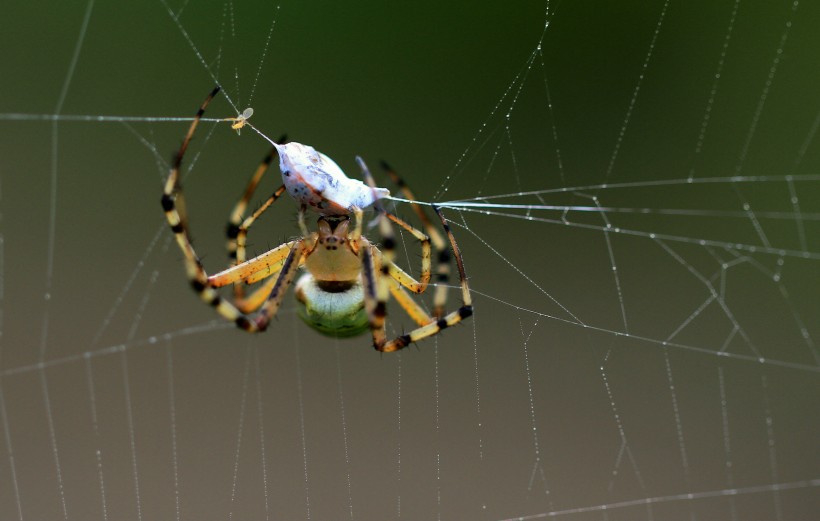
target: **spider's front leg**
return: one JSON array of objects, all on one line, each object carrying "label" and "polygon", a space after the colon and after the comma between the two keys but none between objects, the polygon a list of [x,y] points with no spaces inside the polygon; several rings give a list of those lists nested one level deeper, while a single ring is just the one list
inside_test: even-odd
[{"label": "spider's front leg", "polygon": [[[260,162],[248,183],[241,197],[234,207],[230,215],[226,229],[228,240],[227,244],[228,256],[232,266],[246,261],[246,244],[248,231],[254,223],[272,204],[278,200],[285,191],[286,186],[282,185],[270,196],[249,216],[244,216],[250,201],[277,153],[275,145]],[[234,290],[235,298],[240,299],[244,298],[244,289],[242,285],[235,285]],[[282,145],[286,140],[286,136],[282,135],[277,142]]]},{"label": "spider's front leg", "polygon": [[[184,155],[203,114],[207,106],[219,90],[218,86],[212,91],[199,108],[175,157],[167,180],[164,187],[161,203],[166,219],[185,258],[186,273],[191,285],[203,301],[214,307],[219,314],[246,331],[255,332],[264,330],[277,311],[284,295],[291,283],[306,251],[306,241],[311,238],[305,237],[279,247],[250,261],[237,265],[210,278],[202,265],[191,242],[187,226],[188,221],[183,203],[183,194],[179,181],[180,169]],[[254,315],[245,314],[232,303],[222,298],[217,292],[217,288],[236,280],[241,280],[274,267],[278,268],[277,263],[284,257],[283,261],[276,277],[276,281],[258,313]]]}]

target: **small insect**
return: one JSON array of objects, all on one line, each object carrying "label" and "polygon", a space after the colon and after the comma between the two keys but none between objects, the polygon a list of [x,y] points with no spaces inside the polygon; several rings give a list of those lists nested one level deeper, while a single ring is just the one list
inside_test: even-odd
[{"label": "small insect", "polygon": [[232,129],[237,131],[237,135],[241,135],[241,129],[247,124],[247,120],[252,116],[254,112],[253,108],[248,107],[242,113],[236,117],[229,118],[225,118],[224,121],[230,121],[234,123],[231,126]]},{"label": "small insect", "polygon": [[[208,275],[191,243],[179,177],[181,162],[205,109],[219,90],[217,86],[202,103],[173,162],[161,201],[167,220],[184,255],[186,272],[193,289],[223,317],[247,332],[259,332],[267,328],[300,269],[304,272],[294,286],[299,316],[310,326],[323,334],[335,337],[355,336],[370,330],[375,348],[383,352],[392,352],[434,335],[472,315],[471,297],[461,255],[454,236],[440,210],[434,207],[447,236],[447,243],[418,204],[412,205],[427,234],[382,208],[381,200],[389,196],[388,190],[376,186],[363,160],[357,159],[366,182],[349,179],[330,158],[311,147],[297,143],[277,144],[257,168],[230,217],[227,230],[230,267],[213,275]],[[246,259],[246,239],[250,227],[286,191],[300,204],[298,219],[301,235],[251,259]],[[419,242],[421,250],[421,269],[418,281],[395,264],[393,223],[408,232]],[[283,184],[255,211],[246,216],[248,204],[273,159],[274,152],[279,155]],[[391,295],[417,325],[412,331],[388,340],[385,329],[386,305]],[[459,275],[462,303],[458,309],[445,313],[449,273],[450,249],[454,255]],[[438,254],[437,281],[433,310],[430,314],[409,293],[424,293],[431,278],[433,248]],[[368,207],[376,211],[381,248],[362,235],[363,209]],[[408,200],[415,201],[412,193],[394,171],[384,164],[385,168]],[[319,214],[315,231],[309,231],[304,219],[308,208]],[[234,300],[228,300],[219,295],[218,288],[233,284]],[[247,109],[240,117],[227,119],[236,122],[231,127],[239,130],[250,115]],[[245,294],[245,285],[258,284],[250,294]]]}]

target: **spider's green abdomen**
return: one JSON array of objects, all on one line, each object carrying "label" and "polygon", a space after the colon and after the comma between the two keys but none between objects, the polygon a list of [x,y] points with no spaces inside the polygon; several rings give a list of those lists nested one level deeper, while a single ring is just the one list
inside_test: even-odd
[{"label": "spider's green abdomen", "polygon": [[323,334],[333,337],[350,337],[360,335],[369,329],[368,317],[364,307],[364,292],[361,284],[358,280],[344,290],[331,292],[320,288],[316,281],[310,274],[306,273],[298,280],[295,291],[298,304],[297,308],[299,316],[311,327]]}]

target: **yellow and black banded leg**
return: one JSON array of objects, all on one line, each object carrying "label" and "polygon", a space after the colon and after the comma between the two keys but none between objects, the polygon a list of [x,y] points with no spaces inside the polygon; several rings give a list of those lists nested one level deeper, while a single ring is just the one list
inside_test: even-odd
[{"label": "yellow and black banded leg", "polygon": [[250,284],[260,281],[280,271],[287,256],[301,239],[297,239],[280,245],[249,260],[226,269],[207,278],[207,285],[217,288],[244,281]]},{"label": "yellow and black banded leg", "polygon": [[161,204],[177,243],[185,256],[186,270],[190,279],[199,278],[203,283],[206,277],[188,236],[186,228],[187,220],[184,204],[177,205],[176,200],[179,193],[180,204],[183,201],[179,179],[181,162],[204,112],[210,102],[221,89],[217,86],[206,98],[200,106],[179,149],[173,159],[170,173],[164,187]]},{"label": "yellow and black banded leg", "polygon": [[[184,226],[177,233],[175,223],[180,222],[173,217],[178,215],[172,203],[166,213],[179,242],[184,243],[183,252],[185,256],[186,269],[191,285],[203,301],[215,308],[218,313],[226,319],[233,322],[240,328],[249,332],[257,332],[265,330],[271,319],[279,309],[284,295],[291,284],[303,257],[306,247],[302,238],[285,244],[260,257],[239,265],[229,268],[230,274],[224,276],[225,272],[209,277],[196,256]],[[253,315],[246,313],[236,305],[222,298],[217,291],[217,287],[231,282],[225,282],[247,270],[254,273],[263,272],[271,267],[278,268],[270,274],[264,275],[276,280],[274,284],[267,282],[252,296],[254,302],[246,307],[239,303],[246,310],[257,307],[262,295],[259,291],[270,291],[259,312]],[[276,258],[284,254],[285,258],[280,264]]]},{"label": "yellow and black banded leg", "polygon": [[[284,296],[295,278],[305,252],[307,248],[305,244],[305,240],[299,240],[290,252],[284,263],[275,283],[266,302],[253,318],[253,323],[248,323],[248,325],[253,325],[256,329],[245,329],[249,331],[264,331],[267,327],[270,321],[277,313]],[[242,323],[237,322],[238,327],[243,327]]]},{"label": "yellow and black banded leg", "polygon": [[187,230],[187,218],[184,207],[177,205],[177,197],[182,198],[179,176],[182,160],[204,112],[210,102],[219,90],[217,86],[201,104],[173,161],[170,173],[164,187],[161,203],[168,223],[184,256],[186,272],[191,285],[203,301],[214,307],[219,314],[246,331],[254,332],[264,330],[278,309],[284,294],[290,285],[301,262],[305,251],[304,238],[295,241],[257,258],[232,268],[238,274],[247,269],[253,274],[275,264],[273,260],[278,256],[286,256],[270,294],[259,312],[253,316],[243,313],[232,303],[223,299],[218,293],[215,285],[209,278],[194,249]]},{"label": "yellow and black banded leg", "polygon": [[[254,223],[285,191],[285,186],[282,185],[255,211],[251,215],[244,219],[240,225],[235,227],[230,223],[228,227],[228,249],[231,260],[231,265],[237,265],[246,261],[247,234],[250,228]],[[243,284],[234,284],[234,296],[238,299],[244,298],[244,288]]]},{"label": "yellow and black banded leg", "polygon": [[[424,211],[422,206],[417,204],[410,204],[423,226],[423,230],[430,239],[437,254],[436,277],[436,287],[433,304],[433,315],[440,319],[444,314],[449,285],[451,255],[442,236]],[[381,161],[380,165],[399,189],[407,200],[416,201],[414,194],[401,176],[385,161]]]},{"label": "yellow and black banded leg", "polygon": [[276,153],[275,146],[269,152],[258,165],[247,185],[240,200],[235,205],[230,215],[228,225],[228,231],[233,226],[239,226],[243,220],[250,200],[254,194],[262,178],[270,166]]},{"label": "yellow and black banded leg", "polygon": [[[397,283],[412,292],[418,294],[423,293],[427,285],[427,280],[418,281],[396,264],[394,263],[387,264],[382,253],[377,247],[372,253],[375,257],[375,266],[379,268],[383,266],[387,266],[387,270],[379,269],[379,273],[390,277],[392,289],[392,283]],[[427,278],[429,281],[429,274]]]},{"label": "yellow and black banded leg", "polygon": [[364,247],[361,251],[362,259],[362,269],[364,284],[365,308],[368,314],[370,327],[376,349],[386,342],[385,328],[386,306],[390,292],[389,267],[394,264],[395,248],[395,239],[392,228],[380,201],[375,195],[376,185],[367,165],[362,158],[357,156],[356,159],[366,183],[374,192],[374,198],[373,207],[377,214],[377,218],[381,240],[382,252],[371,246],[369,242],[362,238],[361,241]]},{"label": "yellow and black banded leg", "polygon": [[251,314],[244,313],[233,304],[221,298],[214,287],[201,283],[197,280],[192,280],[192,286],[200,295],[201,299],[215,308],[220,315],[236,324],[239,328],[249,332],[260,332],[266,329],[272,317],[276,315],[284,296],[292,282],[305,250],[304,241],[298,240],[295,245],[290,251],[279,273],[267,299],[257,313]]},{"label": "yellow and black banded leg", "polygon": [[[371,318],[371,328],[374,332],[374,346],[382,345],[385,341],[385,326],[387,303],[390,292],[389,274],[390,266],[394,265],[395,251],[395,239],[391,225],[383,212],[379,212],[379,226],[381,237],[381,253],[380,258],[376,258],[374,264],[374,271],[376,295],[376,301]],[[377,342],[375,330],[380,334]]]},{"label": "yellow and black banded leg", "polygon": [[265,282],[256,288],[248,295],[240,299],[235,299],[234,303],[239,310],[244,313],[251,313],[257,310],[263,305],[270,295],[278,279],[274,274],[279,273],[284,266],[286,259],[284,259],[276,266],[272,266],[270,273],[259,272],[252,277],[253,282],[263,281]]},{"label": "yellow and black banded leg", "polygon": [[[226,230],[228,239],[227,247],[230,264],[234,265],[244,261],[244,251],[236,251],[242,247],[237,244],[243,239],[242,246],[244,246],[244,239],[252,222],[285,192],[284,184],[272,194],[253,214],[251,222],[244,217],[249,203],[260,183],[263,176],[268,170],[276,154],[276,148],[273,146],[257,167],[246,187],[241,198],[236,204],[231,212]],[[235,288],[235,296],[240,299],[243,295],[243,289],[240,285]],[[286,135],[279,137],[278,144],[286,142]]]},{"label": "yellow and black banded leg", "polygon": [[[426,214],[421,206],[417,204],[410,205],[424,226],[425,231],[432,241],[436,249],[441,250],[446,249],[445,242],[440,233]],[[416,198],[403,178],[397,174],[395,170],[385,161],[381,161],[380,165],[399,189],[407,200],[416,201]]]},{"label": "yellow and black banded leg", "polygon": [[[459,321],[450,316],[444,317],[444,309],[449,271],[449,254],[441,236],[418,205],[413,205],[430,235],[424,233],[383,209],[380,201],[376,200],[374,207],[378,213],[379,229],[382,236],[382,252],[375,248],[367,251],[363,257],[363,278],[365,282],[365,298],[375,349],[386,352],[398,350],[410,343],[434,334]],[[389,221],[393,221],[420,241],[422,249],[422,271],[418,282],[394,264],[396,241]],[[385,327],[386,301],[391,292],[402,307],[421,327],[390,342],[386,341]],[[439,252],[438,280],[443,283],[437,288],[434,304],[435,323],[419,305],[403,292],[403,286],[417,293],[424,292],[431,277],[431,239]],[[364,161],[356,157],[366,182],[375,191],[375,183]],[[408,199],[415,201],[414,196],[394,171],[392,176]],[[472,313],[470,307],[465,313]]]},{"label": "yellow and black banded leg", "polygon": [[380,352],[391,352],[399,350],[410,344],[439,333],[443,330],[459,323],[473,314],[472,302],[462,257],[454,236],[447,222],[439,209],[434,206],[435,211],[439,217],[448,237],[458,269],[462,294],[462,304],[458,309],[412,331],[408,334],[402,335],[381,346],[375,346]]},{"label": "yellow and black banded leg", "polygon": [[[386,296],[379,295],[381,280],[380,273],[384,260],[378,249],[365,238],[360,237],[361,247],[360,254],[362,261],[362,275],[365,310],[367,312],[374,348],[386,343],[385,325],[386,309]],[[387,285],[388,294],[390,289]]]},{"label": "yellow and black banded leg", "polygon": [[421,305],[407,293],[403,287],[397,282],[394,279],[391,283],[391,293],[396,301],[414,321],[419,326],[423,326],[431,322],[433,319]]},{"label": "yellow and black banded leg", "polygon": [[469,317],[472,313],[472,308],[471,297],[469,289],[468,282],[461,253],[451,229],[448,223],[438,207],[433,205],[433,208],[439,218],[448,237],[457,266],[459,274],[459,280],[462,293],[462,304],[461,308],[469,308]]},{"label": "yellow and black banded leg", "polygon": [[[362,269],[365,298],[365,308],[368,313],[374,346],[378,351],[394,351],[390,348],[396,341],[388,343],[385,330],[386,306],[388,298],[391,293],[414,321],[421,326],[432,321],[428,314],[403,291],[403,286],[417,293],[423,292],[430,277],[430,242],[426,235],[394,216],[382,210],[379,214],[380,231],[382,235],[381,250],[368,244],[362,251]],[[422,243],[423,255],[423,282],[416,281],[393,262],[395,255],[395,241],[390,220],[396,222],[408,231],[412,231]]]},{"label": "yellow and black banded leg", "polygon": [[[389,291],[411,318],[419,325],[424,325],[432,320],[428,314],[403,288],[407,288],[415,293],[422,293],[428,284],[430,276],[430,248],[429,239],[422,233],[390,214],[385,214],[409,231],[413,231],[415,236],[422,242],[422,281],[417,281],[394,263],[386,263],[382,251],[368,243],[365,254],[363,249],[363,271],[365,283],[365,300],[366,308],[371,317],[371,328],[374,332],[374,346],[382,345],[386,340],[383,319],[380,325],[374,325],[374,316],[379,313],[375,309],[386,310],[386,303],[379,300],[375,289],[378,285],[376,278],[386,279],[389,283]],[[359,232],[361,227],[361,210],[357,214],[359,221]],[[365,242],[360,233],[356,236]],[[387,272],[383,271],[383,266],[387,266]]]},{"label": "yellow and black banded leg", "polygon": [[[431,260],[432,254],[430,238],[424,233],[391,213],[384,211],[384,215],[390,220],[397,224],[406,231],[412,234],[420,243],[422,252],[421,263],[421,270],[418,282],[402,270],[392,262],[387,265],[390,275],[408,289],[416,293],[423,293],[426,289],[429,283],[431,276]],[[395,242],[390,244],[391,248],[395,249]],[[385,246],[385,250],[391,250]]]}]

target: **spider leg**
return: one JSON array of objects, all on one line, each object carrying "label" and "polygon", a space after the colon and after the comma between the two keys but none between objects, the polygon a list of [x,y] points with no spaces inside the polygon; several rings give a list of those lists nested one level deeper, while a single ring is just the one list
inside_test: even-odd
[{"label": "spider leg", "polygon": [[[389,295],[392,294],[413,320],[421,327],[434,321],[404,290],[402,286],[420,294],[425,287],[418,282],[391,261],[394,254],[393,249],[395,242],[392,238],[392,229],[384,213],[379,213],[384,237],[383,242],[384,253],[367,241],[362,250],[362,276],[364,291],[365,308],[368,314],[374,346],[379,351],[393,351],[405,346],[390,349],[399,339],[387,343],[385,328],[386,304]],[[429,281],[429,240],[425,243],[427,247],[427,278]],[[366,239],[362,238],[364,244]]]},{"label": "spider leg", "polygon": [[231,267],[208,277],[206,281],[208,285],[216,288],[242,281],[250,283],[256,282],[279,271],[289,253],[302,239],[297,239],[283,244],[254,258]]},{"label": "spider leg", "polygon": [[232,263],[240,263],[247,259],[245,251],[247,234],[250,227],[285,191],[285,186],[281,185],[263,204],[249,216],[241,220],[237,223],[229,222],[227,229],[228,242],[227,246],[229,258]]},{"label": "spider leg", "polygon": [[[440,331],[443,327],[429,333],[424,328],[430,328],[430,323],[435,324],[429,314],[404,291],[403,287],[418,294],[424,292],[431,278],[431,238],[439,252],[440,267],[438,279],[446,281],[449,270],[449,254],[440,235],[417,205],[417,212],[430,235],[426,234],[384,209],[379,200],[373,204],[379,214],[378,220],[382,241],[383,252],[374,247],[366,249],[363,258],[363,277],[365,289],[365,302],[369,317],[375,348],[381,351],[392,351],[400,349],[405,346],[400,344],[406,335],[387,343],[385,331],[386,302],[389,294],[393,294],[397,301],[420,327],[411,334],[424,330],[420,339]],[[414,236],[420,242],[422,251],[422,266],[418,282],[394,263],[395,253],[395,240],[390,221],[392,221]],[[444,303],[447,288],[444,284],[437,289],[435,301],[435,316],[440,319],[444,314]],[[375,189],[375,183],[365,163],[361,158],[357,158],[365,180],[370,187]],[[411,191],[403,189],[409,200],[414,200]],[[404,188],[404,183],[400,181],[400,187]]]},{"label": "spider leg", "polygon": [[[386,274],[390,276],[393,280],[414,293],[422,293],[425,289],[427,285],[427,280],[418,281],[400,267],[394,263],[387,264],[384,259],[384,255],[377,247],[373,253],[377,260],[380,266],[387,266]],[[428,281],[429,279],[429,270],[428,272]]]},{"label": "spider leg", "polygon": [[[272,148],[259,164],[248,183],[242,196],[231,212],[226,230],[228,239],[227,248],[230,261],[238,263],[244,261],[244,258],[237,260],[238,236],[247,234],[247,230],[256,218],[281,196],[285,189],[284,184],[271,195],[254,214],[253,219],[249,222],[244,218],[249,202],[256,190],[262,178],[269,168],[276,153],[276,147]],[[278,144],[286,142],[286,135],[279,137]]]},{"label": "spider leg", "polygon": [[349,240],[354,252],[358,254],[360,250],[362,232],[363,222],[363,209],[354,206],[351,211],[354,215],[354,228],[349,234]]},{"label": "spider leg", "polygon": [[[384,255],[380,251],[381,269],[383,275],[389,274],[407,288],[416,293],[421,293],[425,291],[431,277],[431,244],[430,237],[393,214],[385,210],[379,199],[375,199],[374,207],[378,213],[377,217],[380,231],[383,241]],[[394,256],[395,240],[392,228],[389,221],[393,221],[416,238],[420,242],[422,251],[421,270],[418,282],[393,263]],[[366,182],[374,191],[376,188],[375,182],[366,164],[361,158],[356,158]],[[377,284],[380,301],[385,301],[389,287],[387,282]]]},{"label": "spider leg", "polygon": [[283,245],[242,264],[233,267],[217,275],[217,280],[227,284],[233,280],[238,280],[276,264],[284,256],[284,261],[268,297],[256,315],[249,315],[241,311],[232,303],[223,299],[217,292],[217,283],[210,280],[193,247],[187,229],[187,217],[184,206],[176,204],[183,201],[179,180],[179,174],[182,160],[194,133],[207,106],[220,89],[216,87],[206,98],[200,106],[179,149],[175,155],[169,175],[164,187],[161,203],[169,225],[185,258],[186,273],[191,284],[202,300],[215,308],[218,313],[246,331],[255,332],[264,330],[278,310],[284,295],[291,283],[306,251],[306,244],[312,237],[302,238]]},{"label": "spider leg", "polygon": [[[248,231],[253,223],[285,192],[285,186],[282,185],[251,215],[244,219],[240,225],[234,228],[230,223],[228,227],[228,247],[229,257],[232,257],[232,265],[240,264],[246,261],[246,244]],[[234,294],[237,299],[244,298],[244,287],[241,285],[234,285]]]},{"label": "spider leg", "polygon": [[422,253],[421,264],[422,264],[420,276],[417,282],[392,262],[388,264],[390,275],[408,289],[416,293],[421,293],[425,291],[431,277],[431,239],[422,232],[389,212],[383,211],[384,215],[389,219],[410,233],[420,242]]},{"label": "spider leg", "polygon": [[[238,264],[246,260],[246,241],[248,230],[255,220],[274,202],[285,192],[285,185],[280,186],[250,217],[244,218],[247,207],[263,176],[268,170],[276,152],[276,148],[272,147],[268,154],[261,161],[248,183],[242,196],[232,210],[226,230],[228,240],[227,245],[228,255],[232,265]],[[244,298],[244,287],[237,284],[234,288],[235,299],[240,299]],[[287,139],[284,135],[278,139],[280,143]]]},{"label": "spider leg", "polygon": [[[244,280],[244,284],[253,284],[267,278],[269,279],[263,285],[257,288],[247,297],[236,297],[236,306],[243,312],[248,313],[256,310],[262,305],[274,286],[277,279],[271,276],[282,270],[286,261],[286,256],[280,253],[275,256],[268,259],[264,268],[244,278],[240,276],[240,280]],[[304,215],[305,209],[301,208],[298,217],[300,229],[305,233],[304,237],[309,237],[311,243],[315,244],[317,237],[308,233],[304,220]],[[305,255],[300,260],[299,266],[303,265],[305,260]],[[232,269],[241,269],[237,267],[233,267],[221,273],[224,274]],[[292,245],[297,241],[292,241],[282,246]],[[211,280],[215,279],[221,275],[218,274],[211,277]],[[249,266],[248,271],[255,269]],[[272,251],[280,250],[281,246]]]},{"label": "spider leg", "polygon": [[284,264],[285,258],[281,259],[263,269],[254,273],[242,281],[247,285],[251,285],[263,280],[279,272],[282,268]]},{"label": "spider leg", "polygon": [[[388,342],[383,341],[384,326],[382,322],[382,343],[375,343],[376,349],[383,352],[391,352],[399,350],[410,344],[439,333],[444,329],[455,325],[473,314],[472,302],[462,257],[454,236],[439,208],[433,207],[439,217],[447,235],[457,264],[462,292],[462,305],[456,310],[413,330],[409,333],[398,337]],[[415,319],[411,310],[405,307],[408,313]],[[377,337],[374,331],[374,342]]]},{"label": "spider leg", "polygon": [[430,323],[433,319],[404,289],[397,281],[391,281],[391,293],[396,301],[419,326],[423,326]]},{"label": "spider leg", "polygon": [[[258,332],[266,330],[271,319],[278,311],[284,296],[291,284],[299,266],[306,247],[303,240],[298,240],[289,253],[280,272],[276,278],[268,296],[261,308],[256,314],[252,315],[243,312],[233,304],[222,299],[213,287],[207,285],[202,286],[194,282],[194,289],[199,292],[202,300],[212,305],[224,317],[233,322],[240,328],[249,332]],[[267,283],[262,289],[269,285]]]},{"label": "spider leg", "polygon": [[[434,299],[434,316],[439,318],[443,316],[447,298],[451,256],[442,236],[424,211],[422,206],[417,204],[411,204],[411,206],[422,223],[425,232],[430,239],[438,255],[436,270],[436,289]],[[398,187],[407,200],[416,201],[415,196],[407,184],[387,162],[381,160],[381,167]]]},{"label": "spider leg", "polygon": [[388,290],[388,284],[386,278],[377,276],[384,263],[383,255],[377,255],[373,252],[379,250],[366,239],[361,237],[362,276],[365,307],[368,316],[374,346],[377,350],[386,343],[385,327],[386,303],[387,292],[384,296],[378,291],[383,287]]},{"label": "spider leg", "polygon": [[[298,240],[296,245],[290,251],[272,289],[268,298],[251,323],[237,321],[237,325],[249,331],[264,331],[267,327],[270,321],[277,313],[285,294],[291,285],[299,267],[306,249],[305,240]],[[243,313],[242,317],[247,318]]]},{"label": "spider leg", "polygon": [[194,133],[206,108],[215,95],[220,91],[218,85],[206,98],[200,106],[178,151],[174,157],[171,170],[165,185],[161,203],[169,224],[177,242],[185,257],[186,270],[190,280],[205,283],[207,277],[189,239],[187,232],[187,214],[185,210],[184,199],[181,195],[179,179],[179,173],[182,160]]},{"label": "spider leg", "polygon": [[227,228],[229,240],[231,238],[231,227],[237,227],[242,223],[244,215],[250,200],[258,186],[263,176],[268,169],[277,150],[273,147],[263,159],[257,167],[253,175],[249,181],[242,196],[233,209],[230,215]]},{"label": "spider leg", "polygon": [[435,212],[441,221],[443,227],[448,237],[456,262],[459,275],[459,280],[462,293],[462,305],[459,311],[466,308],[468,312],[467,316],[472,315],[472,302],[462,256],[453,234],[449,225],[438,207],[432,206]]},{"label": "spider leg", "polygon": [[[423,225],[427,234],[430,238],[437,250],[446,250],[445,242],[437,228],[433,224],[421,206],[413,203],[411,206],[419,218]],[[380,165],[406,198],[412,202],[417,200],[405,181],[385,161],[381,161]]]},{"label": "spider leg", "polygon": [[[249,310],[259,306],[238,304],[241,308],[221,298],[214,287],[206,283],[202,283],[198,277],[192,279],[192,285],[202,300],[215,308],[218,313],[228,320],[233,322],[240,328],[249,332],[257,332],[264,331],[272,318],[277,313],[285,294],[290,286],[301,263],[306,248],[304,239],[296,240],[294,246],[290,249],[282,267],[277,277],[270,277],[275,281],[272,286],[268,282],[255,292],[254,297],[259,298],[262,290],[268,289],[269,293],[260,310],[254,316],[242,311],[242,309]],[[206,273],[200,268],[202,275]]]},{"label": "spider leg", "polygon": [[[255,311],[262,306],[269,296],[277,280],[273,275],[281,271],[285,263],[285,258],[279,263],[271,268],[270,273],[258,272],[245,281],[249,283],[255,282],[266,279],[264,284],[253,290],[247,297],[235,300],[235,304],[240,311],[244,313],[250,313]],[[300,266],[304,264],[304,255],[300,262]]]},{"label": "spider leg", "polygon": [[303,203],[300,207],[297,218],[298,225],[301,233],[303,237],[309,236],[309,232],[306,225],[305,220],[306,209],[308,208]]}]

